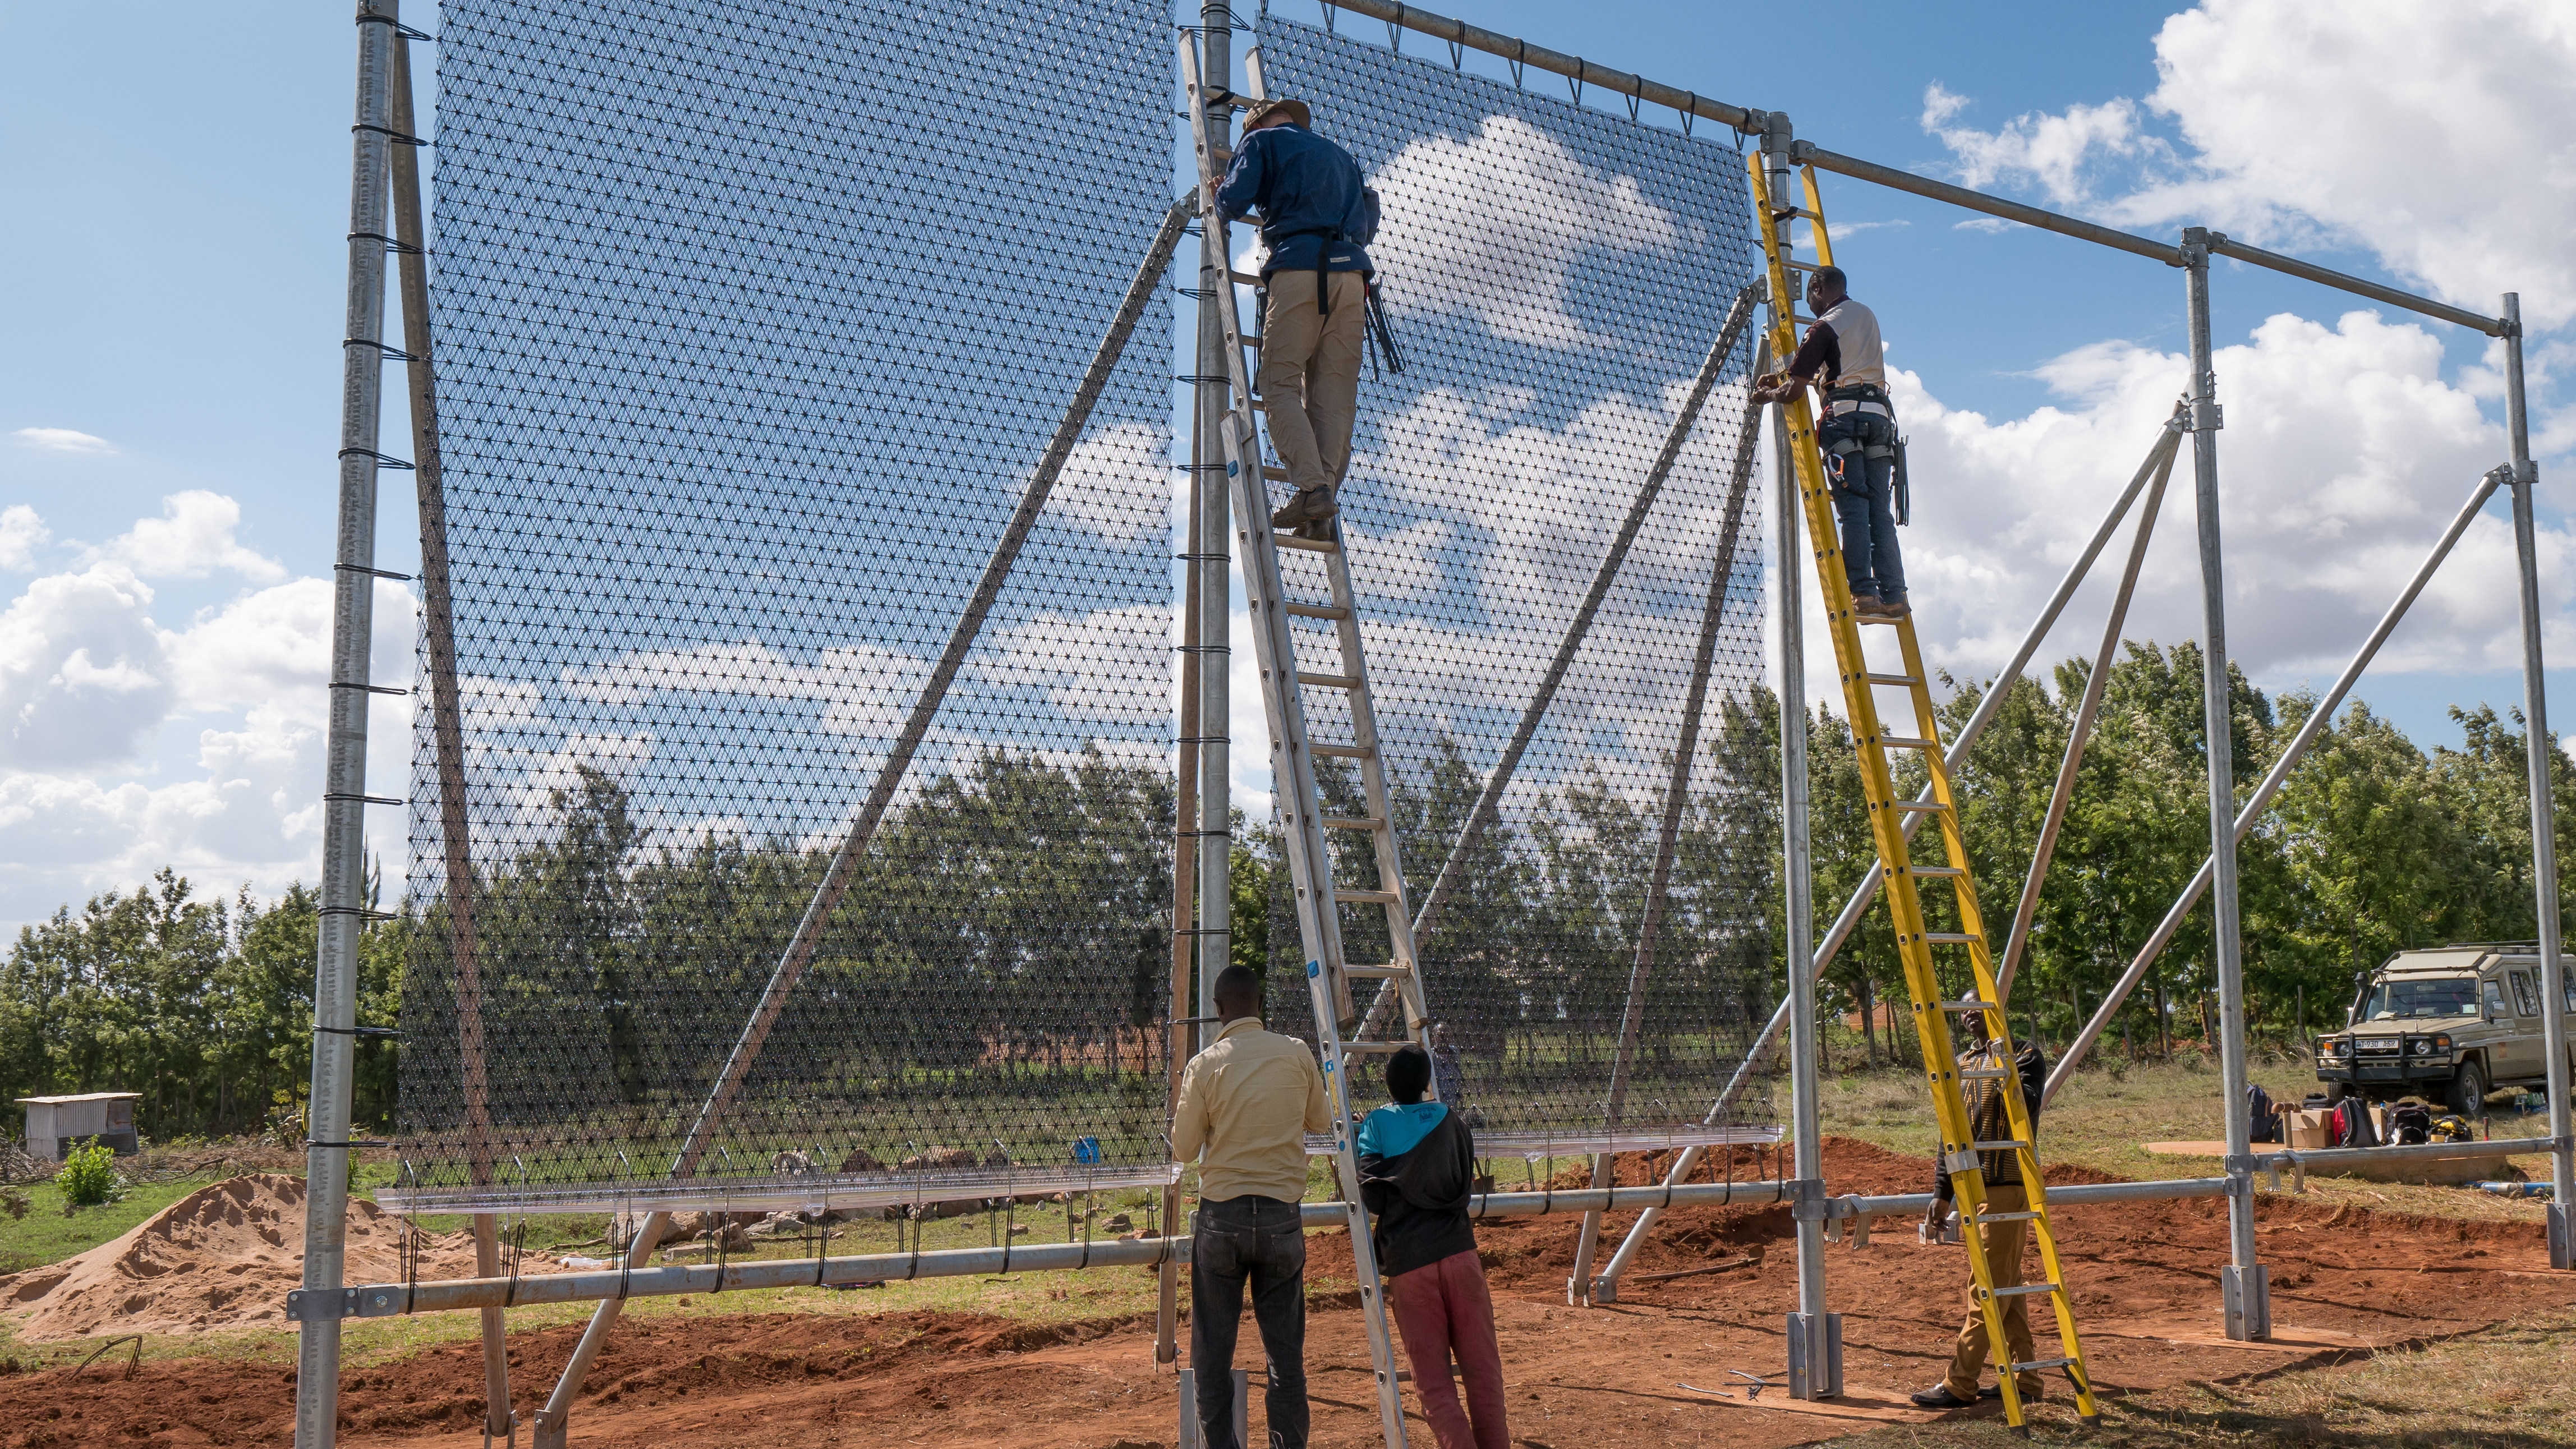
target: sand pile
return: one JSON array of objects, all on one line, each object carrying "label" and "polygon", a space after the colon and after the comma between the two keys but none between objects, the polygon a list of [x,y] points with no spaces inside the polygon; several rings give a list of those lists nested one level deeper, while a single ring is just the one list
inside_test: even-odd
[{"label": "sand pile", "polygon": [[[113,1333],[178,1334],[283,1325],[286,1294],[301,1284],[305,1199],[304,1180],[281,1174],[251,1172],[196,1191],[119,1238],[63,1262],[0,1278],[0,1312],[14,1319],[18,1338],[32,1342]],[[402,1222],[370,1202],[353,1199],[348,1212],[346,1281],[351,1284],[400,1280]],[[418,1274],[423,1279],[470,1276],[474,1259],[470,1233],[425,1236]]]}]

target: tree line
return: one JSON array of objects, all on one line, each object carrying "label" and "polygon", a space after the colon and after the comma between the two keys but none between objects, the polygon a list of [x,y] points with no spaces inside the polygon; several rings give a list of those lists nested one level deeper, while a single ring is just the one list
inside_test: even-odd
[{"label": "tree line", "polygon": [[[788,1118],[839,1092],[953,1118],[953,1132],[1039,1133],[1065,1090],[1100,1090],[1118,1120],[1158,1113],[1159,1044],[1169,937],[1171,781],[1159,767],[994,753],[935,780],[891,814],[829,930],[752,1096]],[[518,1052],[499,1109],[537,1115],[569,1101],[608,1115],[594,1146],[664,1133],[719,1064],[823,871],[828,852],[788,839],[657,840],[618,780],[585,770],[520,842],[490,853],[476,887],[490,1041]],[[2324,731],[2240,852],[2247,993],[2255,1033],[2278,1040],[2341,1022],[2353,975],[2406,947],[2532,937],[2534,924],[2523,744],[2516,717],[2455,708],[2462,744],[2426,749],[2357,704]],[[0,1089],[7,1095],[136,1090],[147,1136],[293,1131],[308,1066],[317,899],[309,888],[215,899],[167,869],[133,892],[109,891],[22,929],[0,966]],[[1589,771],[1557,782],[1540,807],[1489,832],[1425,954],[1435,1015],[1456,1020],[1455,1045],[1512,1071],[1492,1087],[1532,1096],[1593,1079],[1618,1037],[1661,804]],[[2014,1013],[2060,1044],[2100,1000],[2207,852],[2198,649],[2131,643],[2115,665],[2014,990]],[[1641,1057],[1674,1092],[1698,1083],[1712,1052],[1766,1018],[1786,978],[1779,914],[1778,702],[1759,687],[1716,704],[1675,852]],[[413,1034],[358,1042],[357,1121],[373,1132],[394,1124],[398,1080],[452,1118],[457,1087],[450,904],[439,897],[402,900],[362,934],[359,1023]],[[1955,780],[1988,929],[2009,924],[2087,666],[2016,682]],[[1821,707],[1807,721],[1818,932],[1874,862],[1846,720]],[[1234,959],[1272,970],[1275,1020],[1305,1019],[1275,847],[1254,822],[1239,832],[1231,899]],[[1446,744],[1393,791],[1412,898],[1427,893],[1481,781],[1464,753]],[[2201,995],[2212,985],[2207,904],[2192,912],[2125,1018],[2138,1043],[2202,1036]],[[2316,705],[2303,691],[2269,697],[2229,671],[2240,801]],[[1905,997],[1884,911],[1875,908],[1829,972],[1825,1001],[1838,1012]],[[1366,884],[1365,840],[1336,831],[1345,883]],[[2557,776],[2563,855],[2576,845],[2576,782]],[[1982,700],[1982,686],[1954,684],[1943,727],[1953,733]],[[1864,1051],[1910,1057],[1910,1033],[1869,1032]],[[1369,959],[1368,912],[1346,916],[1353,960]]]}]

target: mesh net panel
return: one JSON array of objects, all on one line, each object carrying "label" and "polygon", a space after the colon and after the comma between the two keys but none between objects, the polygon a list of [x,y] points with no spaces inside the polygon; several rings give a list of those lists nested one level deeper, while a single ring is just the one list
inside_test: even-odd
[{"label": "mesh net panel", "polygon": [[[1269,16],[1258,33],[1268,93],[1308,100],[1320,132],[1353,152],[1381,196],[1385,219],[1371,251],[1407,367],[1364,380],[1353,461],[1339,499],[1411,904],[1421,909],[1610,550],[1755,259],[1742,161],[1736,152]],[[1761,676],[1761,522],[1749,507],[1724,558],[1721,541],[1754,335],[1748,327],[1595,617],[1447,905],[1418,947],[1446,1064],[1442,1096],[1461,1103],[1487,1146],[1535,1149],[1597,1137],[1608,1126],[1613,1068],[1713,566],[1727,571],[1708,701],[1628,1084],[1615,1126],[1645,1136],[1700,1120],[1768,1015],[1780,985],[1773,956],[1776,828],[1760,730],[1742,709]],[[1281,869],[1271,914],[1273,1020],[1309,1021],[1300,944]],[[1386,961],[1389,948],[1380,910],[1342,907],[1348,961]],[[1329,815],[1364,815],[1357,772],[1326,758],[1318,772]],[[1317,742],[1350,740],[1346,695],[1316,688],[1305,695]],[[1365,834],[1334,831],[1341,884],[1376,885]],[[1283,554],[1290,597],[1322,596],[1316,555]],[[1319,623],[1300,632],[1301,659],[1336,659]],[[1767,1119],[1769,1102],[1758,1082],[1736,1115]]]},{"label": "mesh net panel", "polygon": [[[427,1188],[475,1176],[463,987],[472,966],[493,1157],[510,1186],[658,1179],[669,1167],[938,656],[1171,202],[1171,52],[1156,8],[1000,2],[932,12],[892,3],[649,0],[608,10],[556,0],[445,0],[439,29],[435,322],[476,959],[462,962],[429,714],[415,738],[410,898],[420,917],[402,997],[401,1155]],[[1168,303],[1157,303],[1136,333],[840,906],[698,1169],[706,1177],[765,1175],[790,1150],[827,1172],[894,1164],[1161,1170],[1171,814]]]}]

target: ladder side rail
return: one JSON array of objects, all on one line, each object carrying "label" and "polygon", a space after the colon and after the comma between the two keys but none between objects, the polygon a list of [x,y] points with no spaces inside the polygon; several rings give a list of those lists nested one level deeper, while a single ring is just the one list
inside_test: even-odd
[{"label": "ladder side rail", "polygon": [[[1390,897],[1382,905],[1390,946],[1390,961],[1404,973],[1386,983],[1396,989],[1405,1017],[1406,1033],[1429,1048],[1428,1007],[1412,925],[1398,844],[1394,831],[1381,734],[1379,728],[1346,546],[1325,555],[1332,603],[1339,610],[1336,631],[1346,677],[1354,681],[1348,695],[1356,744],[1363,749],[1361,771],[1364,794],[1373,824],[1370,835],[1378,876],[1378,890]],[[1347,1021],[1352,1003],[1346,975],[1335,994]]]}]

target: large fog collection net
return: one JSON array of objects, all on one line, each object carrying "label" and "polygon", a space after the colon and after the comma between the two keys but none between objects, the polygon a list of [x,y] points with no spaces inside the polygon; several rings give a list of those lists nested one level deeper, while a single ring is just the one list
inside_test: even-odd
[{"label": "large fog collection net", "polygon": [[[663,1177],[887,754],[1171,202],[1171,48],[1161,7],[1008,1],[939,10],[870,0],[645,0],[608,9],[556,0],[445,0],[439,30],[434,321],[472,880],[449,879],[429,710],[414,741],[410,899],[419,920],[402,996],[401,1158],[425,1188],[467,1186],[484,1155],[508,1189]],[[823,1172],[1161,1173],[1172,817],[1167,306],[1140,326],[835,915],[697,1170],[706,1178],[764,1176],[791,1150]]]},{"label": "large fog collection net", "polygon": [[[1420,909],[1585,597],[1739,291],[1756,276],[1743,162],[1733,150],[1268,16],[1258,38],[1267,91],[1309,101],[1319,131],[1355,153],[1381,197],[1385,222],[1371,251],[1406,365],[1402,374],[1364,378],[1354,457],[1340,501],[1410,900]],[[1773,953],[1777,785],[1746,704],[1761,675],[1760,509],[1745,508],[1730,548],[1722,540],[1754,328],[1747,328],[1485,832],[1420,951],[1428,1001],[1450,1064],[1442,1094],[1461,1103],[1487,1145],[1537,1151],[1618,1131],[1639,1146],[1700,1119],[1749,1046],[1780,988]],[[1728,571],[1706,711],[1628,1086],[1614,1123],[1610,1085],[1712,569]],[[1281,870],[1269,926],[1276,1021],[1308,1021],[1298,934]],[[1349,961],[1386,960],[1382,913],[1341,908]],[[1356,772],[1317,761],[1329,814],[1364,815]],[[1311,689],[1307,702],[1319,742],[1350,739],[1341,695]],[[1364,836],[1335,831],[1343,885],[1375,886]],[[1314,555],[1284,554],[1292,598],[1321,596]],[[1736,1115],[1767,1120],[1769,1100],[1757,1084]],[[1300,639],[1306,658],[1335,658],[1320,634]]]}]

